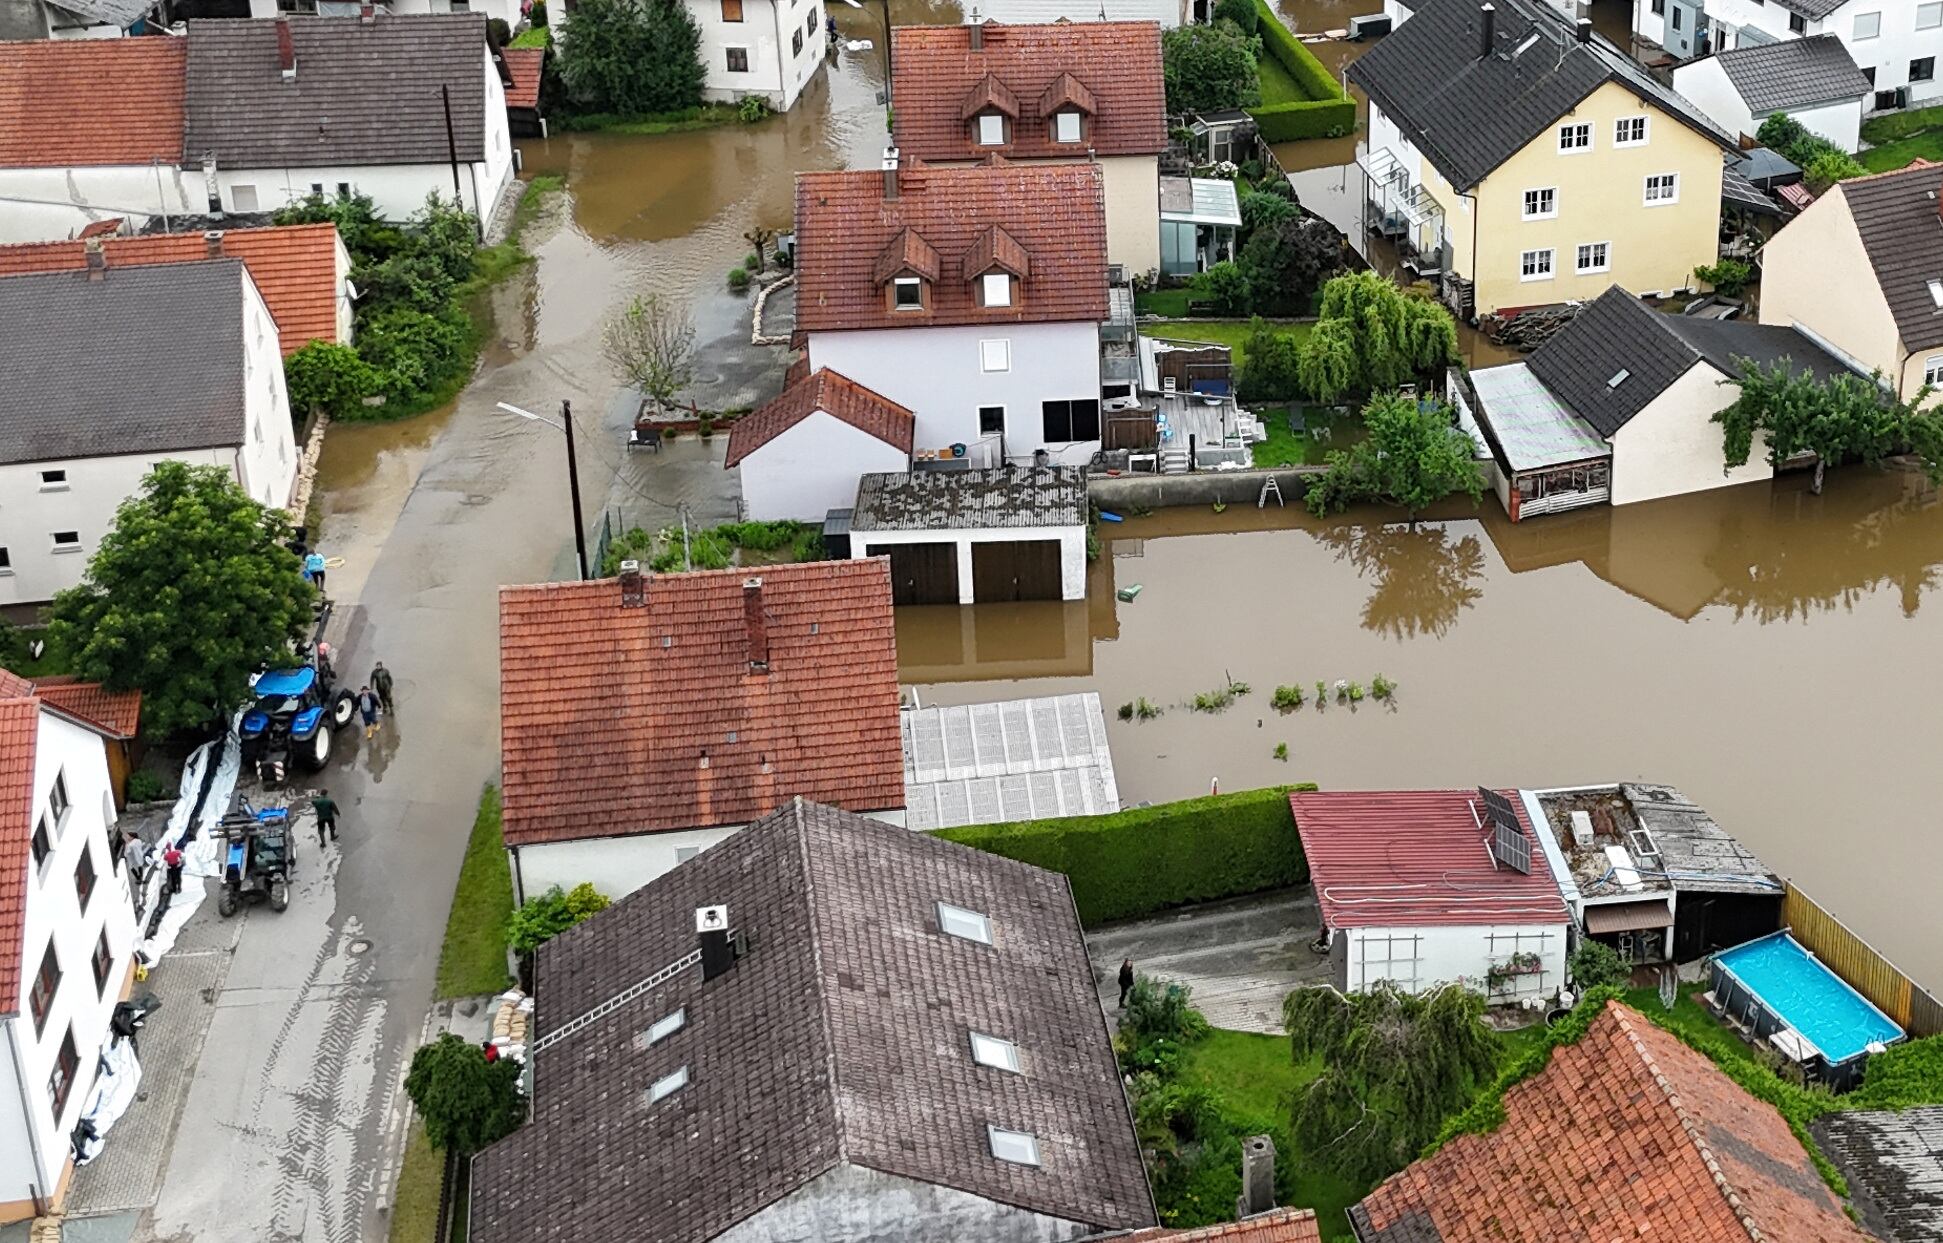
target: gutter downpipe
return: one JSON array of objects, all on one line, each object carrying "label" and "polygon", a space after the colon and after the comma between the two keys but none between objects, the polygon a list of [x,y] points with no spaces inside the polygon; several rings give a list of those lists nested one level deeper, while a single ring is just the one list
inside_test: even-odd
[{"label": "gutter downpipe", "polygon": [[[17,1087],[24,1110],[30,1103],[18,1039],[18,1015],[6,1020],[6,1041]],[[30,1149],[34,1160],[36,1178],[47,1169],[37,1127],[31,1118],[27,1130]],[[31,1180],[27,1186],[37,1214],[42,1216],[51,1205],[43,1196],[37,1183]]]}]

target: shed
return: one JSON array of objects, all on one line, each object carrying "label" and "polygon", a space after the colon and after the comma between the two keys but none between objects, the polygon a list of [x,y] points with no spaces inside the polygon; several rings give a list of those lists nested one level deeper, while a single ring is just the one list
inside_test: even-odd
[{"label": "shed", "polygon": [[1859,147],[1859,126],[1873,88],[1838,35],[1828,33],[1768,43],[1751,43],[1686,62],[1673,69],[1673,87],[1724,130],[1751,140],[1767,117],[1782,113],[1849,153]]},{"label": "shed", "polygon": [[1258,128],[1256,122],[1246,111],[1239,109],[1223,109],[1195,114],[1187,127],[1194,135],[1200,154],[1210,163],[1227,162],[1240,163],[1252,157]]},{"label": "shed", "polygon": [[918,707],[901,714],[908,828],[937,829],[1067,816],[1108,814],[1120,810],[1102,706],[1096,691],[1076,694],[976,704]]},{"label": "shed", "polygon": [[830,369],[820,368],[789,383],[778,397],[739,420],[732,427],[724,467],[738,470],[746,515],[753,520],[822,521],[831,509],[845,506],[854,495],[858,477],[867,472],[906,470],[910,464],[916,418],[911,410]]},{"label": "shed", "polygon": [[1086,587],[1087,484],[1079,467],[1009,466],[979,470],[870,473],[859,480],[851,522],[851,557],[889,556],[894,604],[965,604],[1008,601],[1084,599]]},{"label": "shed", "polygon": [[1163,176],[1159,181],[1162,275],[1189,275],[1235,257],[1237,233],[1242,223],[1235,184],[1229,180]]}]

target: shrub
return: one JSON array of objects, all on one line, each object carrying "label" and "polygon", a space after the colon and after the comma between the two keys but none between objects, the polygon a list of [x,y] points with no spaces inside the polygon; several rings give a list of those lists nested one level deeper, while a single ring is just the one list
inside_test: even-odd
[{"label": "shrub", "polygon": [[519,953],[529,953],[551,938],[605,909],[611,900],[584,881],[568,892],[556,885],[539,897],[530,899],[513,912],[508,928],[509,944]]},{"label": "shrub", "polygon": [[1388,701],[1393,697],[1397,684],[1379,673],[1373,677],[1370,692],[1373,698],[1384,701]]},{"label": "shrub", "polygon": [[313,409],[323,411],[335,419],[355,417],[362,407],[362,400],[376,389],[377,376],[354,349],[332,342],[316,339],[289,356],[284,363],[289,404],[293,418],[300,423]]},{"label": "shrub", "polygon": [[1063,873],[1069,878],[1080,919],[1086,926],[1149,914],[1175,906],[1241,895],[1303,882],[1308,877],[1288,800],[1289,789],[1314,789],[1298,785],[1216,795],[1109,814],[969,827],[939,832],[937,836]]},{"label": "shrub", "polygon": [[741,267],[730,269],[727,276],[727,282],[730,289],[736,292],[743,292],[748,288],[751,278],[749,271]]},{"label": "shrub", "polygon": [[1134,703],[1134,715],[1141,721],[1156,719],[1162,714],[1162,709],[1154,704],[1142,695]]},{"label": "shrub", "polygon": [[1276,760],[1286,762],[1289,757],[1289,750],[1286,742],[1281,742],[1276,745],[1273,752],[1273,756]]},{"label": "shrub", "polygon": [[358,353],[374,371],[376,386],[394,400],[407,401],[425,396],[458,377],[471,360],[471,323],[458,307],[449,305],[435,315],[405,305],[393,308],[360,327],[357,342]]},{"label": "shrub", "polygon": [[1569,960],[1569,978],[1582,993],[1595,989],[1625,985],[1630,975],[1629,968],[1612,948],[1597,940],[1587,939],[1574,951]]},{"label": "shrub", "polygon": [[1329,70],[1288,29],[1265,0],[1256,0],[1263,54],[1272,57],[1286,69],[1308,100],[1301,102],[1259,106],[1249,109],[1263,140],[1272,143],[1322,137],[1339,136],[1353,132],[1356,124],[1356,106]]},{"label": "shrub", "polygon": [[1237,264],[1232,261],[1222,261],[1195,275],[1190,282],[1190,287],[1212,303],[1215,314],[1223,316],[1239,315],[1248,309],[1248,281]]},{"label": "shrub", "polygon": [[1135,712],[1135,706],[1131,701],[1121,705],[1117,711],[1118,720],[1126,721],[1132,720]]},{"label": "shrub", "polygon": [[1164,79],[1168,112],[1177,114],[1252,106],[1259,103],[1258,72],[1249,40],[1231,26],[1189,26],[1167,30],[1162,37]]},{"label": "shrub", "polygon": [[1240,396],[1245,400],[1288,400],[1300,395],[1299,369],[1302,350],[1300,342],[1292,333],[1280,331],[1257,317],[1251,321],[1249,335],[1246,339],[1239,383]]},{"label": "shrub", "polygon": [[1260,12],[1253,0],[1217,0],[1212,15],[1214,21],[1226,20],[1234,23],[1244,35],[1254,35],[1261,19]]},{"label": "shrub", "polygon": [[505,19],[495,17],[489,19],[488,28],[488,43],[495,48],[504,48],[509,44],[512,38],[512,32],[509,24]]},{"label": "shrub", "polygon": [[1285,712],[1300,708],[1304,701],[1304,694],[1300,685],[1285,685],[1276,687],[1271,698],[1271,706],[1280,711]]},{"label": "shrub", "polygon": [[[758,123],[774,113],[765,97],[752,95],[742,99],[737,106],[737,113],[742,122],[750,124]],[[752,262],[749,266],[755,266]]]},{"label": "shrub", "polygon": [[178,790],[178,783],[170,781],[154,771],[145,768],[136,770],[129,774],[126,785],[126,798],[129,803],[140,803],[153,802],[176,797]]},{"label": "shrub", "polygon": [[1714,264],[1699,266],[1693,269],[1693,274],[1696,279],[1709,285],[1723,297],[1738,298],[1753,280],[1754,272],[1752,265],[1744,261],[1732,258],[1723,258]]},{"label": "shrub", "polygon": [[701,32],[688,8],[675,0],[647,0],[642,4],[625,0],[581,0],[559,47],[558,75],[574,111],[639,116],[697,107],[706,75],[698,53]]},{"label": "shrub", "polygon": [[533,5],[528,15],[528,20],[533,28],[544,28],[548,25],[547,10],[545,0],[535,0]]}]

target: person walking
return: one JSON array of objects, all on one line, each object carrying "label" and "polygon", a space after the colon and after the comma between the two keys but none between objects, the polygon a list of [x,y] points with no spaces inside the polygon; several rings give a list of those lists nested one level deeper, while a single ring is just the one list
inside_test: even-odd
[{"label": "person walking", "polygon": [[317,826],[320,849],[325,845],[327,831],[332,842],[338,840],[337,823],[338,807],[330,797],[326,789],[320,789],[311,801],[317,816]]},{"label": "person walking", "polygon": [[312,551],[305,556],[303,564],[305,577],[315,584],[321,594],[325,591],[326,567],[325,558],[318,552]]},{"label": "person walking", "polygon": [[388,715],[394,711],[393,700],[393,679],[391,673],[380,660],[375,666],[371,675],[371,684],[378,694],[384,712]]},{"label": "person walking", "polygon": [[378,727],[378,719],[381,708],[380,700],[372,691],[369,685],[365,685],[360,691],[356,700],[365,728],[365,738],[368,740],[374,737]]},{"label": "person walking", "polygon": [[179,846],[171,845],[164,854],[163,859],[166,869],[166,893],[170,895],[178,895],[181,891],[182,872],[184,857]]},{"label": "person walking", "polygon": [[1120,990],[1119,1008],[1124,1010],[1127,1002],[1128,996],[1135,982],[1135,972],[1130,958],[1126,958],[1121,965],[1118,975],[1118,982]]}]

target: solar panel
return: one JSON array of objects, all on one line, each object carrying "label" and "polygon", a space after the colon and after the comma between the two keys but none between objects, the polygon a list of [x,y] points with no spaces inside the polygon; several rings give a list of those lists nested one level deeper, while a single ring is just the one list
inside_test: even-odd
[{"label": "solar panel", "polygon": [[1496,824],[1518,830],[1520,822],[1515,811],[1507,798],[1497,791],[1479,786],[1477,793],[1489,813],[1491,820]]},{"label": "solar panel", "polygon": [[1530,844],[1519,829],[1496,823],[1492,845],[1492,853],[1499,862],[1526,874],[1530,874]]}]

